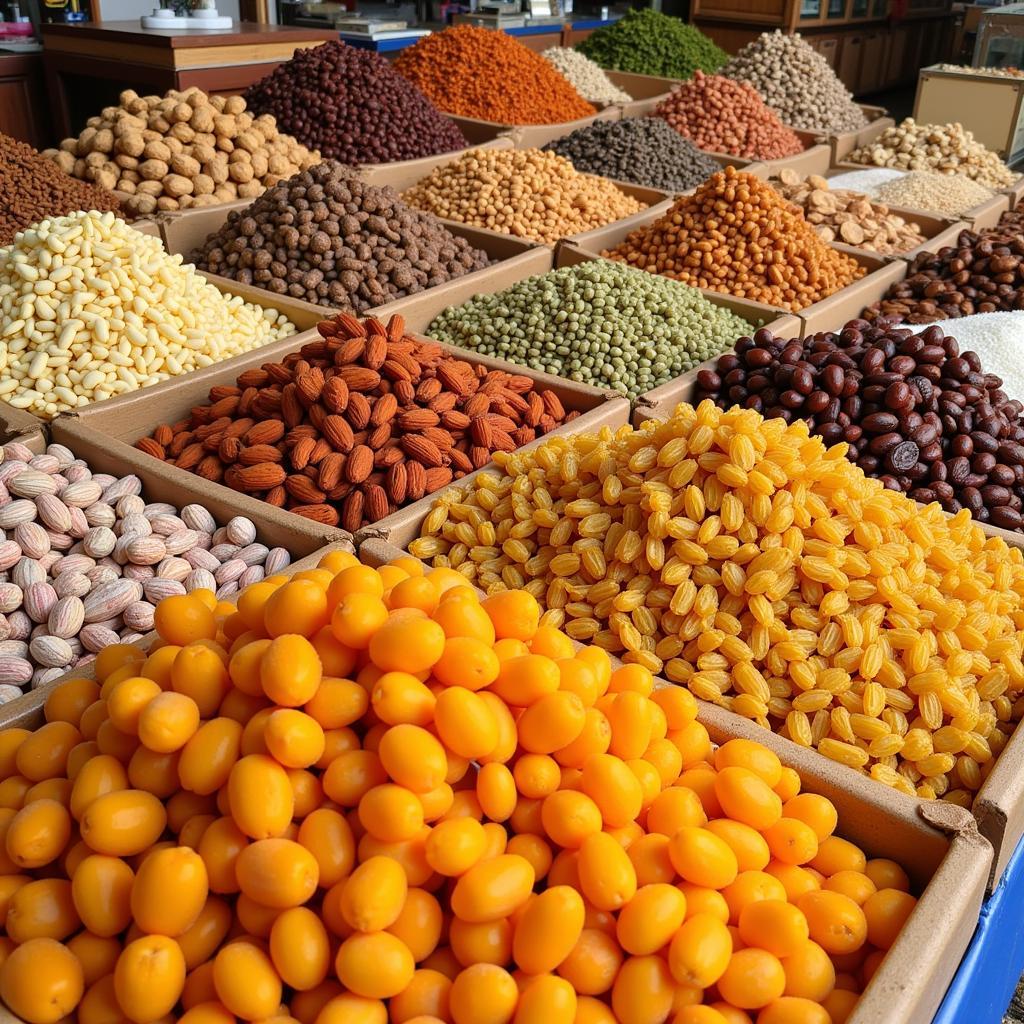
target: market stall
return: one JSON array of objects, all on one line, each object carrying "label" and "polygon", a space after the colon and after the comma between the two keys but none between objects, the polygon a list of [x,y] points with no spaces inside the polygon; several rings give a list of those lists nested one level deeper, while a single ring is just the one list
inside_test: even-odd
[{"label": "market stall", "polygon": [[818,44],[768,31],[731,57],[695,28],[648,10],[597,27],[578,50],[540,51],[470,23],[417,40],[393,61],[334,39],[302,48],[231,96],[194,87],[122,92],[44,151],[0,136],[0,860],[0,1011],[19,1024],[232,1024],[986,1024],[1000,1020],[1024,967],[1016,912],[1024,895],[1024,371],[1024,181],[1001,153],[958,123],[895,118],[850,96]]}]

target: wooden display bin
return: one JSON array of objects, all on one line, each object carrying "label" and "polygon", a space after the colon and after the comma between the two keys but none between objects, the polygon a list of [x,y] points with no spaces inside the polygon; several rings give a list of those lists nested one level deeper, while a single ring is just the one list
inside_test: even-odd
[{"label": "wooden display bin", "polygon": [[1009,163],[1015,162],[1024,152],[1024,78],[1009,78],[955,71],[946,71],[934,66],[922,69],[919,75],[913,115],[918,122],[929,123],[958,122],[973,133],[976,139]]}]

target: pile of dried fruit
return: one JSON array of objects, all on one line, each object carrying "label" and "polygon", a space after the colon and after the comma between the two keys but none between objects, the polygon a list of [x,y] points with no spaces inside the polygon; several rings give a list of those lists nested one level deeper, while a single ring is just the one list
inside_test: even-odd
[{"label": "pile of dried fruit", "polygon": [[243,371],[235,386],[219,385],[210,390],[210,404],[194,406],[188,420],[159,428],[135,446],[146,453],[316,521],[355,531],[489,463],[495,451],[512,451],[579,415],[566,409],[551,390],[535,390],[531,378],[483,368],[450,356],[438,345],[406,336],[402,317],[394,316],[388,324],[343,315],[319,325],[320,338],[279,361]]},{"label": "pile of dried fruit", "polygon": [[737,738],[713,751],[691,695],[681,688],[654,689],[651,674],[637,665],[616,669],[598,648],[577,651],[565,635],[539,622],[538,603],[522,591],[481,598],[456,571],[424,568],[409,557],[375,571],[340,551],[289,581],[272,577],[240,594],[237,609],[204,593],[162,601],[155,618],[161,645],[149,655],[124,645],[97,661],[97,679],[66,682],[49,696],[41,729],[5,731],[1,736],[6,923],[0,994],[9,1011],[30,1024],[121,1020],[250,1021],[556,1024],[667,1021],[683,1024],[723,1024],[757,1013],[762,1023],[845,1020],[916,906],[906,871],[842,838],[843,824],[829,799],[801,791],[801,777],[764,746]]},{"label": "pile of dried fruit", "polygon": [[163,502],[146,502],[139,477],[95,473],[64,445],[52,444],[41,455],[14,441],[0,449],[0,537],[0,601],[0,703],[20,695],[22,688],[38,686],[93,661],[98,653],[114,643],[138,640],[153,627],[155,606],[162,598],[206,588],[225,598],[290,564],[289,552],[256,543],[256,528],[250,520],[237,516],[221,528],[203,505],[176,506]]},{"label": "pile of dried fruit", "polygon": [[1024,711],[1021,618],[1024,613],[1024,552],[984,535],[965,510],[951,519],[935,504],[923,509],[846,461],[843,445],[829,448],[803,424],[764,419],[754,410],[733,406],[725,413],[706,400],[697,409],[681,405],[667,422],[648,421],[641,429],[553,438],[530,451],[497,457],[501,472],[481,474],[469,488],[452,488],[439,498],[409,550],[419,557],[455,568],[490,593],[520,588],[540,600],[546,619],[575,639],[610,651],[688,688],[695,696],[736,712],[911,796],[942,797],[968,807]]}]

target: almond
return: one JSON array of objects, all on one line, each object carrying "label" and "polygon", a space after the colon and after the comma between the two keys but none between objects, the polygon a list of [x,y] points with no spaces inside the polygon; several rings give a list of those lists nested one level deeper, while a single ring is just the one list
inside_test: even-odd
[{"label": "almond", "polygon": [[320,503],[293,506],[290,511],[303,517],[328,526],[337,526],[339,521],[339,514],[333,506]]},{"label": "almond", "polygon": [[163,540],[155,536],[135,538],[127,544],[125,552],[130,562],[136,565],[143,565],[147,566],[156,564],[166,557],[167,549]]},{"label": "almond", "polygon": [[337,414],[346,411],[349,399],[349,387],[341,376],[335,375],[326,381],[320,396],[320,401],[329,412]]},{"label": "almond", "polygon": [[396,418],[396,424],[402,431],[420,431],[428,427],[436,426],[440,421],[440,416],[432,410],[426,409],[413,409],[399,414]]},{"label": "almond", "polygon": [[[343,453],[350,453],[354,444],[354,437],[352,428],[346,419],[339,415],[330,415],[325,418],[321,427],[321,431],[326,439],[336,451]],[[4,510],[0,509],[0,514]]]},{"label": "almond", "polygon": [[134,581],[121,579],[100,585],[84,597],[84,619],[87,624],[100,622],[121,614],[126,607],[134,601],[141,599],[143,592],[142,586]]},{"label": "almond", "polygon": [[153,604],[146,601],[137,601],[127,606],[123,613],[124,624],[131,629],[144,633],[149,631],[153,628],[155,608]]},{"label": "almond", "polygon": [[279,572],[288,566],[291,561],[291,556],[285,548],[281,547],[275,547],[269,551],[264,567],[267,575],[273,575]]},{"label": "almond", "polygon": [[[66,505],[84,509],[99,501],[103,494],[101,486],[93,479],[89,479],[70,484],[61,494],[61,498]],[[108,504],[113,503],[108,500]]]},{"label": "almond", "polygon": [[[341,367],[339,375],[348,387],[350,393],[363,392],[371,392],[380,386],[381,375],[375,370],[362,367],[346,365]],[[348,401],[351,405],[351,393]]]},{"label": "almond", "polygon": [[69,510],[63,500],[55,495],[45,493],[38,496],[35,501],[39,520],[49,529],[59,533],[65,533],[71,528],[71,518]]},{"label": "almond", "polygon": [[49,668],[63,668],[70,664],[74,658],[74,653],[66,639],[57,636],[41,635],[32,639],[29,645],[29,650],[32,657],[39,665]]},{"label": "almond", "polygon": [[37,506],[33,500],[23,498],[11,501],[0,507],[0,529],[9,530],[22,523],[31,522],[37,517]]},{"label": "almond", "polygon": [[9,492],[22,498],[34,499],[41,494],[55,494],[58,486],[50,474],[36,470],[26,469],[5,482]]},{"label": "almond", "polygon": [[280,420],[268,419],[258,423],[247,432],[244,439],[247,446],[264,445],[274,445],[284,436],[285,430],[284,424]]},{"label": "almond", "polygon": [[79,634],[79,638],[85,649],[93,653],[97,653],[110,645],[120,642],[119,634],[108,627],[99,624],[91,623],[84,626]]},{"label": "almond", "polygon": [[166,597],[185,594],[187,589],[180,580],[170,579],[159,577],[154,577],[142,582],[143,593],[146,600],[154,604],[158,603]]},{"label": "almond", "polygon": [[147,455],[162,461],[166,460],[166,454],[163,446],[153,439],[148,437],[144,437],[135,442],[135,448]]},{"label": "almond", "polygon": [[237,470],[237,479],[240,489],[249,492],[256,492],[268,490],[283,483],[287,475],[284,469],[276,463],[265,462]]},{"label": "almond", "polygon": [[368,478],[373,471],[373,452],[367,445],[357,445],[348,456],[344,468],[344,475],[346,480],[354,484],[360,483]]},{"label": "almond", "polygon": [[[187,575],[182,583],[175,584],[183,587],[183,592],[191,592],[198,589],[207,589],[215,592],[217,588],[217,583],[212,572],[206,569],[195,569]],[[150,598],[154,601],[158,598]]]},{"label": "almond", "polygon": [[34,670],[31,662],[23,658],[6,655],[0,655],[0,685],[9,684],[23,686],[30,682]]},{"label": "almond", "polygon": [[53,636],[69,639],[77,636],[84,622],[84,604],[78,596],[66,596],[57,600],[50,610],[47,620],[47,628]]},{"label": "almond", "polygon": [[364,517],[367,524],[372,524],[387,516],[389,512],[389,506],[388,495],[382,486],[375,484],[366,489],[364,508]]},{"label": "almond", "polygon": [[188,504],[181,509],[180,517],[185,526],[200,533],[212,533],[216,528],[216,523],[213,517],[205,507],[197,504]]},{"label": "almond", "polygon": [[293,500],[301,504],[314,504],[323,502],[326,496],[324,491],[317,487],[312,480],[301,474],[295,474],[290,476],[285,480],[284,487]]},{"label": "almond", "polygon": [[50,541],[46,531],[42,526],[34,522],[20,523],[13,531],[13,539],[20,547],[24,555],[36,559],[42,558],[50,549]]},{"label": "almond", "polygon": [[431,441],[425,438],[414,435],[407,435],[402,437],[400,443],[402,448],[412,459],[426,467],[438,467],[442,465],[443,461],[439,448]]}]

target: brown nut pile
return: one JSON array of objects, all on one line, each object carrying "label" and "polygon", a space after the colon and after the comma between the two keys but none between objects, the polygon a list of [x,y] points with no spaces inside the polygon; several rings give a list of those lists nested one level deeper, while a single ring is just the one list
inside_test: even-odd
[{"label": "brown nut pile", "polygon": [[775,112],[767,106],[757,90],[746,82],[738,82],[720,75],[707,75],[698,69],[692,80],[679,84],[654,111],[654,116],[663,118],[677,131],[703,150],[724,153],[744,158],[760,160],[775,159],[797,154],[805,150],[802,141],[792,130],[784,126]]},{"label": "brown nut pile", "polygon": [[552,245],[560,239],[599,227],[643,210],[645,205],[606,179],[577,172],[569,160],[552,152],[532,148],[511,150],[473,150],[440,167],[403,194],[404,201],[441,217]]},{"label": "brown nut pile", "polygon": [[845,158],[850,162],[906,170],[929,170],[941,173],[963,175],[991,188],[1000,188],[1013,184],[1020,175],[1012,170],[992,151],[987,148],[959,123],[939,124],[919,124],[912,118],[907,118],[898,124],[887,128],[873,141],[854,151]]},{"label": "brown nut pile", "polygon": [[90,118],[80,136],[63,140],[59,149],[43,151],[68,174],[129,195],[122,206],[134,214],[214,205],[259,196],[267,187],[320,161],[319,154],[298,144],[292,137],[280,133],[272,115],[252,116],[241,97],[209,96],[196,87],[182,92],[171,90],[164,96],[140,96],[131,89],[120,93],[119,106],[105,107],[100,116]]},{"label": "brown nut pile", "polygon": [[955,246],[944,247],[937,252],[922,252],[912,261],[905,279],[891,286],[886,296],[863,311],[862,316],[869,322],[884,318],[890,323],[924,324],[978,314],[1019,310],[1024,309],[1024,214],[1017,212],[1004,213],[997,226],[978,232],[962,230]]},{"label": "brown nut pile", "polygon": [[870,200],[864,195],[848,190],[831,190],[827,179],[817,175],[805,177],[790,169],[783,169],[771,183],[781,195],[802,209],[806,220],[814,226],[819,236],[826,242],[838,241],[883,255],[900,254],[923,244],[927,240],[918,225],[891,211],[888,205]]},{"label": "brown nut pile", "polygon": [[317,326],[321,337],[277,362],[242,372],[235,386],[212,387],[209,404],[193,408],[188,419],[159,427],[135,446],[150,455],[314,520],[355,531],[487,464],[495,451],[511,452],[580,414],[565,410],[555,392],[535,389],[531,377],[494,370],[453,357],[439,344],[406,333],[402,316],[394,315],[387,324],[342,314]]},{"label": "brown nut pile", "polygon": [[730,167],[712,176],[692,194],[681,196],[663,217],[630,233],[622,244],[601,255],[695,286],[797,311],[827,297],[865,274],[864,269],[851,256],[833,249],[821,239],[796,207],[784,200],[768,183]]},{"label": "brown nut pile", "polygon": [[490,258],[463,238],[453,235],[433,216],[407,206],[392,189],[367,185],[349,167],[327,160],[274,186],[245,210],[232,212],[222,228],[209,236],[203,246],[190,257],[198,268],[267,290],[336,309],[363,311],[451,280],[487,266]]},{"label": "brown nut pile", "polygon": [[25,143],[0,133],[0,245],[9,245],[19,231],[46,218],[65,215],[81,209],[94,209],[100,211],[119,211],[119,198],[103,188],[79,181],[64,173],[49,160]]}]

